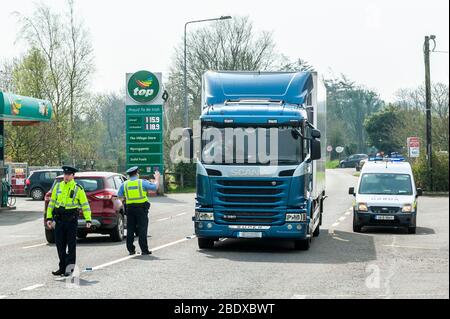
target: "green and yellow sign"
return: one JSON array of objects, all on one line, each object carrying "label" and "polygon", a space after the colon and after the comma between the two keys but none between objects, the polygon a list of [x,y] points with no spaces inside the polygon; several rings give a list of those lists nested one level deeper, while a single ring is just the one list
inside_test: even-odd
[{"label": "green and yellow sign", "polygon": [[0,119],[2,120],[16,122],[45,122],[50,121],[52,114],[52,107],[49,101],[7,93],[0,92]]},{"label": "green and yellow sign", "polygon": [[126,116],[126,155],[127,168],[135,166],[139,166],[142,175],[150,175],[156,170],[163,172],[163,102],[161,98],[161,92],[160,88],[161,74],[157,74],[147,71],[140,71],[133,74],[127,74],[127,93]]}]

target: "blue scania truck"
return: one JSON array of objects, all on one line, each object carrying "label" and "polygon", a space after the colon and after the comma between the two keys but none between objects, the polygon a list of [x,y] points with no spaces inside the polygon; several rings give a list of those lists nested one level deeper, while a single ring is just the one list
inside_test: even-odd
[{"label": "blue scania truck", "polygon": [[252,238],[292,240],[298,250],[309,250],[312,238],[319,235],[325,197],[325,180],[326,90],[316,72],[250,72],[208,71],[203,75],[202,110],[200,118],[200,133],[190,139],[191,147],[197,141],[199,151],[192,155],[197,161],[197,190],[194,226],[200,249],[213,248],[216,241],[225,238]]}]

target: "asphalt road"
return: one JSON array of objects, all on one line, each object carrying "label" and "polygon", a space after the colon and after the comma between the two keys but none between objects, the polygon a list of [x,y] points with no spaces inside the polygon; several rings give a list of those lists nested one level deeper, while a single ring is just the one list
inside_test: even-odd
[{"label": "asphalt road", "polygon": [[[111,243],[108,236],[92,235],[78,242],[77,261],[81,274],[77,284],[55,279],[50,273],[57,268],[56,247],[47,244],[44,237],[42,217],[43,203],[18,197],[17,211],[0,212],[0,298],[369,298],[449,298],[449,198],[420,197],[417,235],[409,235],[404,230],[374,229],[358,234],[352,232],[351,196],[347,195],[348,186],[355,186],[357,178],[352,176],[354,169],[339,169],[327,171],[327,194],[324,218],[320,236],[314,239],[310,250],[305,252],[292,250],[292,243],[283,241],[229,240],[222,241],[212,250],[199,250],[193,234],[192,218],[195,194],[179,194],[153,200],[149,243],[154,252],[152,256],[128,256],[124,243]],[[94,271],[83,271],[91,266]]]}]

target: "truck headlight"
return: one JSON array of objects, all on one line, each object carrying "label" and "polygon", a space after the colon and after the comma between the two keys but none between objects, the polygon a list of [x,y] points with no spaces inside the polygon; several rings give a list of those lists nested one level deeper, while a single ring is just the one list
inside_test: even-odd
[{"label": "truck headlight", "polygon": [[200,212],[196,212],[196,218],[197,220],[206,221],[210,221],[214,220],[214,213]]},{"label": "truck headlight", "polygon": [[411,204],[405,204],[402,209],[402,213],[412,213],[413,209],[413,205]]},{"label": "truck headlight", "polygon": [[358,211],[363,212],[368,212],[368,207],[366,203],[358,203],[357,208]]},{"label": "truck headlight", "polygon": [[306,213],[293,213],[295,214],[288,213],[290,214],[286,214],[286,222],[305,222],[306,220]]}]

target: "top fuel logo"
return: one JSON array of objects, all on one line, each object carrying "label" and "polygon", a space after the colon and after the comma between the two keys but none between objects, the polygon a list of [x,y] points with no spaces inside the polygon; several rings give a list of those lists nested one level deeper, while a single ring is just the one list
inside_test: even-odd
[{"label": "top fuel logo", "polygon": [[128,93],[131,98],[137,102],[143,103],[147,103],[151,101],[156,98],[158,94],[160,89],[160,85],[158,80],[156,76],[152,73],[148,71],[140,71],[133,74],[130,78],[128,82]]}]

